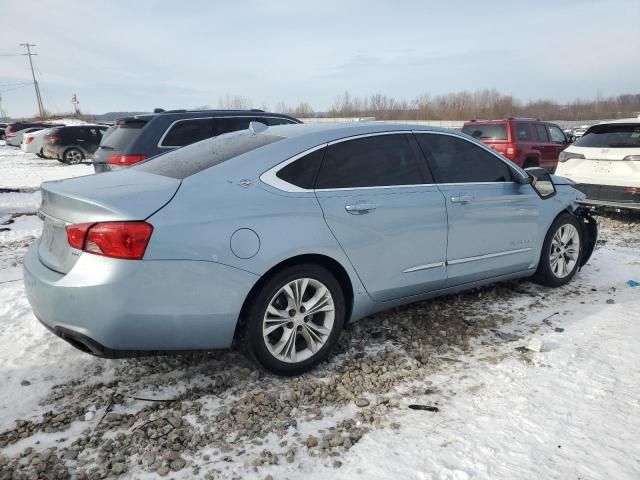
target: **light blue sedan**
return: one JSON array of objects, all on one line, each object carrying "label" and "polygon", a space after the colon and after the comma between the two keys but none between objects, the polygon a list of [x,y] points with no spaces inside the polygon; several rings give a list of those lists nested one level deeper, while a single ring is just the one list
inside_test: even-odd
[{"label": "light blue sedan", "polygon": [[288,376],[305,372],[329,355],[346,323],[388,308],[499,281],[530,277],[547,286],[567,284],[591,255],[598,234],[594,220],[576,203],[585,197],[569,181],[535,168],[526,172],[472,138],[454,131],[406,125],[378,124],[264,126],[254,122],[249,129],[203,141],[118,172],[43,183],[40,215],[44,222],[42,237],[30,248],[23,265],[27,296],[39,321],[82,351],[109,358],[173,351],[227,348],[235,344],[265,369]]}]

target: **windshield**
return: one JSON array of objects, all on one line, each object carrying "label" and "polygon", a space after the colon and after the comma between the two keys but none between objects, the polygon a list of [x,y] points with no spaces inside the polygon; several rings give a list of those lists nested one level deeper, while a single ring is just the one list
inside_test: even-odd
[{"label": "windshield", "polygon": [[584,147],[609,148],[640,148],[640,124],[608,124],[593,126],[588,132],[574,143],[575,146]]},{"label": "windshield", "polygon": [[488,139],[495,140],[507,140],[507,132],[505,124],[474,124],[470,125],[465,125],[462,130],[462,132],[480,140]]},{"label": "windshield", "polygon": [[198,142],[174,151],[157,156],[135,166],[134,169],[150,173],[181,179],[185,178],[235,157],[283,139],[284,137],[265,134],[256,134],[246,130],[225,134]]}]

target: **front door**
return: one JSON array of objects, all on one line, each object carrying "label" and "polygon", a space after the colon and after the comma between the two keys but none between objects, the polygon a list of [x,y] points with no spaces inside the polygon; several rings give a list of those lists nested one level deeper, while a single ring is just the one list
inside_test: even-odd
[{"label": "front door", "polygon": [[511,168],[507,160],[468,140],[454,135],[415,132],[419,143],[427,156],[436,182],[445,197],[448,217],[448,236],[447,259],[448,287],[526,270],[533,266],[539,253],[534,250],[538,229],[538,204],[540,200],[530,185],[521,185],[513,181],[520,173]]},{"label": "front door", "polygon": [[328,226],[345,252],[371,297],[377,301],[385,301],[414,295],[442,288],[446,281],[446,253],[447,227],[444,197],[432,181],[423,157],[412,135],[405,132],[390,132],[338,141],[328,146],[316,183],[316,194]]}]

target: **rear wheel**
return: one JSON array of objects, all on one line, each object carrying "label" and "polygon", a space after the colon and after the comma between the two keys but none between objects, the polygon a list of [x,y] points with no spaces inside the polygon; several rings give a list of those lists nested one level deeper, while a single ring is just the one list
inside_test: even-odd
[{"label": "rear wheel", "polygon": [[68,164],[76,164],[82,162],[84,158],[82,151],[76,148],[70,148],[65,151],[62,158],[62,162]]},{"label": "rear wheel", "polygon": [[537,167],[539,166],[539,162],[535,159],[526,159],[523,165],[523,169],[535,167]]},{"label": "rear wheel", "polygon": [[552,224],[546,236],[538,268],[533,280],[543,285],[554,287],[559,287],[569,282],[575,275],[580,265],[580,260],[582,252],[582,238],[579,224],[575,217],[567,213],[563,213]]},{"label": "rear wheel", "polygon": [[338,282],[332,274],[318,265],[307,264],[287,267],[270,278],[247,299],[249,303],[244,314],[239,341],[246,354],[262,367],[273,373],[281,375],[298,375],[308,371],[327,358],[337,342],[343,326],[345,314],[344,295]]}]

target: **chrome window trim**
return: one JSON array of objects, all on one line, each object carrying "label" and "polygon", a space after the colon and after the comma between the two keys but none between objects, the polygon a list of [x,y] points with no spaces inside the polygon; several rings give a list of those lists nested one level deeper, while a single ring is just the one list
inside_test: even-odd
[{"label": "chrome window trim", "polygon": [[447,260],[446,265],[454,265],[466,263],[474,261],[489,259],[504,256],[521,253],[527,252],[532,250],[532,248],[523,248],[521,249],[511,250],[499,252],[483,255],[463,258],[451,260]]},{"label": "chrome window trim", "polygon": [[315,190],[302,188],[285,181],[278,177],[277,174],[280,170],[299,159],[322,148],[326,148],[328,144],[324,143],[313,147],[293,156],[262,173],[259,178],[263,183],[283,191],[291,193],[299,193],[312,192]]},{"label": "chrome window trim", "polygon": [[[169,125],[160,139],[157,144],[157,148],[164,148],[169,149],[182,148],[182,146],[178,146],[162,145],[164,139],[176,123],[185,121],[206,120],[228,118],[261,118],[282,119],[287,120],[289,125],[296,123],[282,117],[272,116],[266,116],[246,115],[224,115],[222,116],[196,117],[192,118],[184,118],[176,120]],[[213,136],[207,138],[215,138]]]},{"label": "chrome window trim", "polygon": [[[479,147],[490,153],[495,157],[507,165],[507,167],[515,171],[521,175],[521,178],[526,178],[529,176],[520,167],[480,142],[478,143],[470,140],[459,134],[447,132],[414,130],[412,133],[417,134],[430,134],[451,136],[465,141],[477,147]],[[515,182],[464,182],[460,183],[452,183],[447,185],[479,184],[498,183],[517,183]],[[442,183],[438,185],[446,185],[448,184]]]},{"label": "chrome window trim", "polygon": [[401,273],[410,273],[423,270],[440,267],[444,267],[445,266],[445,262],[443,260],[442,262],[438,262],[422,265],[420,265],[412,267],[406,269]]}]

